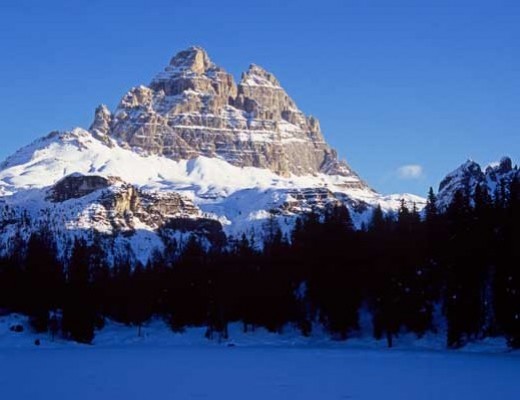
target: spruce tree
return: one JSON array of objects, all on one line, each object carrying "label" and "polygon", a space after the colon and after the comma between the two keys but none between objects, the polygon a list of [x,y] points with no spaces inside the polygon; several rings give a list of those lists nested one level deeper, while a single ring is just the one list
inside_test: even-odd
[{"label": "spruce tree", "polygon": [[63,276],[61,266],[56,256],[56,251],[50,233],[45,231],[41,231],[32,235],[29,240],[27,248],[27,254],[25,262],[25,297],[26,307],[24,311],[29,314],[32,327],[38,332],[42,332],[47,331],[49,320],[49,312],[57,308],[60,301]]},{"label": "spruce tree", "polygon": [[97,315],[93,298],[90,263],[90,253],[89,248],[83,240],[77,240],[74,245],[69,265],[67,276],[67,284],[63,310],[63,314],[62,329],[65,335],[76,341],[83,343],[91,343],[94,337],[94,332]]}]

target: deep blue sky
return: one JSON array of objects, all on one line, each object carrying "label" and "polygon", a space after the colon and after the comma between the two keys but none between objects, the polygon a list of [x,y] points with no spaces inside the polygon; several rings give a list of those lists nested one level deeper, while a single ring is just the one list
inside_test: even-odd
[{"label": "deep blue sky", "polygon": [[[0,158],[4,158],[21,146],[52,130],[89,126],[95,106],[103,102],[113,109],[123,94],[132,86],[147,82],[165,66],[174,53],[192,44],[204,46],[213,60],[238,77],[252,61],[263,66],[275,74],[303,111],[319,117],[326,138],[373,187],[385,193],[402,192],[425,194],[429,185],[436,186],[444,175],[469,157],[484,164],[509,154],[518,162],[520,151],[520,0],[343,0],[185,1],[19,0],[2,0],[0,4]],[[413,174],[407,180],[398,172],[398,168],[409,164],[422,166],[422,174]]]}]

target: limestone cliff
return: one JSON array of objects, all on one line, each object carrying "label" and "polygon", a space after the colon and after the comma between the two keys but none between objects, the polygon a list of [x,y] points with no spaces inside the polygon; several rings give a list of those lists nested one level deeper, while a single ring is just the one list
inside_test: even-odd
[{"label": "limestone cliff", "polygon": [[148,86],[140,86],[132,89],[124,96],[113,115],[103,105],[96,110],[96,116],[90,130],[100,138],[109,136],[115,138],[122,145],[145,154],[161,155],[176,160],[193,158],[201,155],[221,158],[236,166],[251,166],[268,169],[283,176],[325,173],[325,174],[358,177],[345,163],[339,160],[336,152],[325,141],[321,132],[319,122],[314,118],[303,114],[273,75],[257,65],[251,65],[237,86],[232,75],[213,63],[204,50],[198,47],[192,47],[177,54],[163,72],[157,75]]}]

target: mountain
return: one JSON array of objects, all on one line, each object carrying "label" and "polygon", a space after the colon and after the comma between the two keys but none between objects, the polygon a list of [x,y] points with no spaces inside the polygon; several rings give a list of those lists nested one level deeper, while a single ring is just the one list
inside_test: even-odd
[{"label": "mountain", "polygon": [[237,86],[232,76],[213,63],[202,48],[193,47],[174,55],[169,65],[147,85],[130,89],[113,113],[105,106],[98,106],[90,130],[78,128],[65,132],[53,132],[18,151],[0,165],[0,223],[4,254],[15,250],[12,244],[26,241],[33,232],[46,229],[56,238],[61,255],[68,255],[75,237],[93,238],[101,234],[108,257],[125,257],[145,262],[154,251],[177,245],[193,233],[209,245],[222,242],[226,236],[254,235],[261,244],[265,224],[274,218],[286,234],[291,229],[296,217],[304,212],[323,209],[335,204],[347,204],[358,227],[368,219],[374,206],[379,205],[386,211],[397,209],[402,198],[421,207],[425,203],[422,198],[411,195],[382,196],[370,188],[337,154],[324,140],[317,120],[302,113],[272,74],[255,65],[250,66]]},{"label": "mountain", "polygon": [[327,145],[320,130],[319,122],[315,118],[305,116],[288,95],[274,76],[259,66],[251,65],[237,85],[231,75],[213,63],[202,48],[193,47],[177,54],[163,72],[157,75],[148,87],[142,86],[133,89],[125,95],[113,115],[104,107],[99,108],[91,131],[114,138],[122,145],[145,154],[161,155],[177,160],[193,158],[199,156],[222,158],[234,166],[265,168],[283,176],[322,173],[352,177],[352,184],[363,188],[367,187],[345,163],[338,160],[337,153]]},{"label": "mountain", "polygon": [[486,187],[490,195],[494,195],[498,191],[500,191],[503,186],[508,184],[515,176],[520,178],[520,171],[517,166],[513,166],[511,158],[507,157],[503,157],[500,161],[489,165],[483,170],[481,166],[474,161],[469,160],[447,175],[440,183],[437,198],[439,209],[445,209],[451,202],[456,192],[461,191],[470,195],[470,198],[474,194],[475,188],[479,185]]}]

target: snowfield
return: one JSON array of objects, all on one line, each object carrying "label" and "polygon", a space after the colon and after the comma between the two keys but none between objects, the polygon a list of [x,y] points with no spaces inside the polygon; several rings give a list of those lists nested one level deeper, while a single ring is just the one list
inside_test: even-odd
[{"label": "snowfield", "polygon": [[287,399],[444,399],[517,399],[520,392],[520,357],[508,355],[473,354],[453,352],[382,351],[329,348],[225,347],[185,347],[119,348],[5,349],[0,352],[0,398],[7,399],[29,400],[48,399],[58,400],[107,399],[251,399],[268,400]]},{"label": "snowfield", "polygon": [[39,337],[42,341],[39,347],[34,345],[35,334],[26,331],[16,334],[6,328],[18,319],[25,325],[22,317],[2,317],[0,321],[0,398],[26,400],[51,399],[55,400],[112,399],[263,399],[317,399],[400,399],[518,399],[520,391],[520,353],[507,351],[504,342],[492,341],[468,347],[460,351],[442,350],[442,342],[427,338],[412,343],[405,337],[398,339],[396,348],[387,350],[383,341],[377,342],[370,339],[355,339],[345,342],[334,342],[320,334],[306,340],[290,330],[282,335],[274,335],[260,330],[253,334],[242,334],[239,324],[230,327],[231,340],[221,343],[204,339],[202,328],[191,329],[182,334],[174,334],[157,320],[143,328],[143,337],[137,337],[137,329],[111,323],[97,335],[93,346],[85,346],[63,341],[51,342],[47,336]]},{"label": "snowfield", "polygon": [[[117,142],[109,139],[110,146],[94,137],[90,132],[77,128],[69,132],[54,132],[19,150],[0,165],[0,196],[9,204],[20,205],[31,210],[50,208],[42,189],[47,188],[66,176],[75,173],[108,177],[118,177],[143,189],[161,192],[177,192],[189,197],[210,217],[218,219],[223,223],[225,232],[236,236],[248,231],[253,225],[265,222],[268,210],[280,205],[287,200],[286,190],[309,188],[326,188],[337,194],[342,194],[354,201],[374,206],[379,205],[386,211],[399,209],[401,199],[405,199],[409,204],[415,202],[420,209],[426,204],[423,198],[409,194],[383,196],[367,188],[357,188],[348,186],[360,184],[359,178],[324,174],[282,177],[266,169],[250,167],[236,167],[219,158],[198,157],[190,160],[175,161],[161,156],[147,156],[119,146]],[[353,216],[357,226],[366,221],[371,214],[366,212]]]}]

